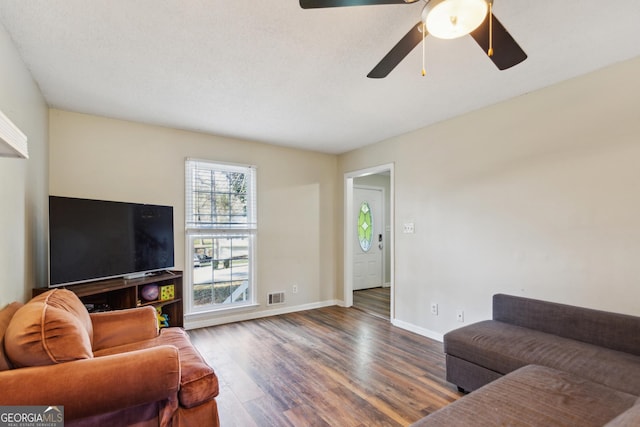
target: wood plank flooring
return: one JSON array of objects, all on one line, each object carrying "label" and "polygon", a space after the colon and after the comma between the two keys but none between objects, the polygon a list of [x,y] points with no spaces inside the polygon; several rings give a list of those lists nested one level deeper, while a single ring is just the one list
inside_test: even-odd
[{"label": "wood plank flooring", "polygon": [[279,426],[338,426],[342,427],[405,426],[461,397],[455,387],[444,380],[444,355],[441,343],[392,326],[389,322],[356,309],[333,306],[325,308],[188,331],[193,343],[216,371],[220,382],[220,394],[217,399],[222,427]]},{"label": "wood plank flooring", "polygon": [[379,287],[353,291],[353,307],[360,309],[368,313],[382,317],[386,319],[390,319],[390,287]]}]

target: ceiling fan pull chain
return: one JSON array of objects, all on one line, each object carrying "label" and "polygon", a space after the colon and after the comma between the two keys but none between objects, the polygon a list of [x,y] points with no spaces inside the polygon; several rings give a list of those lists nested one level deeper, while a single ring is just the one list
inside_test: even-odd
[{"label": "ceiling fan pull chain", "polygon": [[493,52],[492,41],[492,8],[493,0],[489,0],[488,3],[489,9],[488,14],[489,12],[489,48],[487,53],[489,57],[493,56],[494,50]]},{"label": "ceiling fan pull chain", "polygon": [[422,74],[423,78],[426,74],[425,63],[425,47],[426,31],[426,26],[424,22],[422,24]]}]

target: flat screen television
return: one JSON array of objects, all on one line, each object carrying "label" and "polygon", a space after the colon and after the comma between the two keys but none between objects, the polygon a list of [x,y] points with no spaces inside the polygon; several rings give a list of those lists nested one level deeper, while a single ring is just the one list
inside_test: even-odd
[{"label": "flat screen television", "polygon": [[174,267],[174,243],[173,208],[174,207],[54,196],[49,196],[49,287],[68,285],[118,277],[134,277]]}]

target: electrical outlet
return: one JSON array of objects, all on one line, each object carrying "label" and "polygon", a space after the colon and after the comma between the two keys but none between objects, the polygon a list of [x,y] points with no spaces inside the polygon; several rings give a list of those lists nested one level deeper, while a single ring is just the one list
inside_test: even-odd
[{"label": "electrical outlet", "polygon": [[458,322],[464,322],[464,311],[460,309],[459,309],[457,310],[456,311],[456,318]]},{"label": "electrical outlet", "polygon": [[415,229],[414,227],[414,223],[404,223],[403,228],[403,233],[411,234],[414,233]]},{"label": "electrical outlet", "polygon": [[294,293],[294,294],[298,293],[298,286],[294,284],[292,287],[292,293]]},{"label": "electrical outlet", "polygon": [[436,303],[431,303],[431,314],[437,316],[438,314],[438,304]]}]

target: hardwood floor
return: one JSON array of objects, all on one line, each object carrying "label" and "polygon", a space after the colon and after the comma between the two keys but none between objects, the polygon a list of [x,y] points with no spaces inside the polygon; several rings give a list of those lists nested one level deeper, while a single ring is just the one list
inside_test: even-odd
[{"label": "hardwood floor", "polygon": [[277,426],[338,426],[342,427],[405,426],[457,399],[460,395],[455,387],[444,380],[444,355],[441,343],[393,326],[387,321],[355,309],[336,306],[189,331],[193,343],[216,371],[220,382],[220,394],[217,399],[222,427]]},{"label": "hardwood floor", "polygon": [[390,319],[390,287],[380,287],[376,288],[373,288],[361,290],[357,290],[353,292],[353,307],[360,309],[368,313],[379,316],[386,319]]}]

